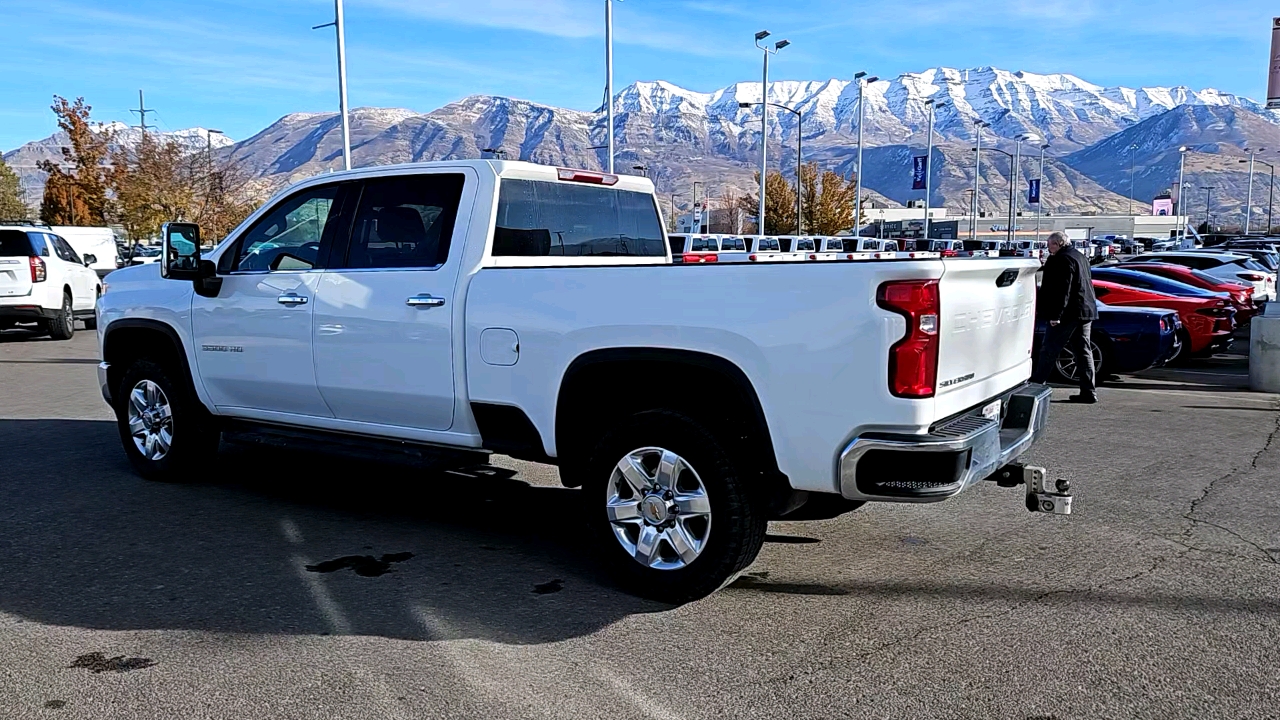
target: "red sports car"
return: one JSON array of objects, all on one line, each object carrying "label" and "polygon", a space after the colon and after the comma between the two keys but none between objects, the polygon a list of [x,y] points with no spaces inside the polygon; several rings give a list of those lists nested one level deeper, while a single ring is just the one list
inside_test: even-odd
[{"label": "red sports car", "polygon": [[1214,292],[1227,292],[1230,296],[1232,305],[1236,311],[1236,320],[1238,324],[1243,324],[1259,312],[1253,300],[1253,286],[1231,282],[1185,266],[1163,263],[1135,263],[1121,266],[1127,269],[1163,277]]},{"label": "red sports car", "polygon": [[1225,349],[1230,345],[1235,327],[1235,310],[1227,304],[1226,299],[1182,297],[1127,286],[1101,280],[1094,280],[1093,284],[1098,301],[1108,305],[1162,308],[1178,312],[1184,328],[1183,348],[1181,358],[1191,355],[1204,355]]}]

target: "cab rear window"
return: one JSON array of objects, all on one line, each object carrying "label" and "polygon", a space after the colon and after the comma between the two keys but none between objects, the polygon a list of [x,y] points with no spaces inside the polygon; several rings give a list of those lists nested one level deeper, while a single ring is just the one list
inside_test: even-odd
[{"label": "cab rear window", "polygon": [[493,249],[493,256],[634,257],[664,257],[666,250],[661,223],[653,197],[646,193],[576,184],[516,179],[506,179],[501,182]]}]

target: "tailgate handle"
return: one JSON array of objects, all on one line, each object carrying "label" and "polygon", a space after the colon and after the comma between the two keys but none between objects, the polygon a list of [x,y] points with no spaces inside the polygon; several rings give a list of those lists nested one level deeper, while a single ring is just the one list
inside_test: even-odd
[{"label": "tailgate handle", "polygon": [[1006,269],[996,280],[997,287],[1008,287],[1014,284],[1017,280],[1019,276],[1019,272],[1014,269]]}]

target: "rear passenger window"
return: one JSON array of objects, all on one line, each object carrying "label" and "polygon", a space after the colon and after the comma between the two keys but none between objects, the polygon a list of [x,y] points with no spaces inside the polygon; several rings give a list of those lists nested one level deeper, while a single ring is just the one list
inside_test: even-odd
[{"label": "rear passenger window", "polygon": [[695,238],[692,242],[691,249],[695,252],[717,252],[719,248],[715,239],[711,238]]},{"label": "rear passenger window", "polygon": [[58,236],[46,234],[46,237],[53,246],[56,253],[59,258],[65,261],[79,264],[83,264],[80,258],[77,254],[65,240]]},{"label": "rear passenger window", "polygon": [[634,257],[665,257],[662,227],[654,200],[650,194],[589,185],[515,179],[506,179],[501,182],[493,247],[493,256]]},{"label": "rear passenger window", "polygon": [[26,232],[15,230],[1,230],[0,235],[0,257],[27,257],[35,255],[48,256],[48,251],[43,240],[37,236],[33,235],[29,237]]},{"label": "rear passenger window", "polygon": [[346,268],[433,268],[444,264],[447,258],[465,179],[461,173],[409,175],[369,180],[365,183],[352,229],[351,240],[346,259]]}]

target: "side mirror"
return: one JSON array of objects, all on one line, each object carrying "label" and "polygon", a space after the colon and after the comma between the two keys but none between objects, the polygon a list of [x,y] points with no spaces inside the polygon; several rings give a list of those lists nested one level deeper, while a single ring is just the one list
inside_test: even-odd
[{"label": "side mirror", "polygon": [[92,254],[87,254],[83,256],[83,261],[85,266],[88,267],[98,262],[98,258]]},{"label": "side mirror", "polygon": [[162,278],[197,281],[200,277],[200,253],[199,226],[192,223],[165,223],[162,227],[163,242],[160,267]]}]

